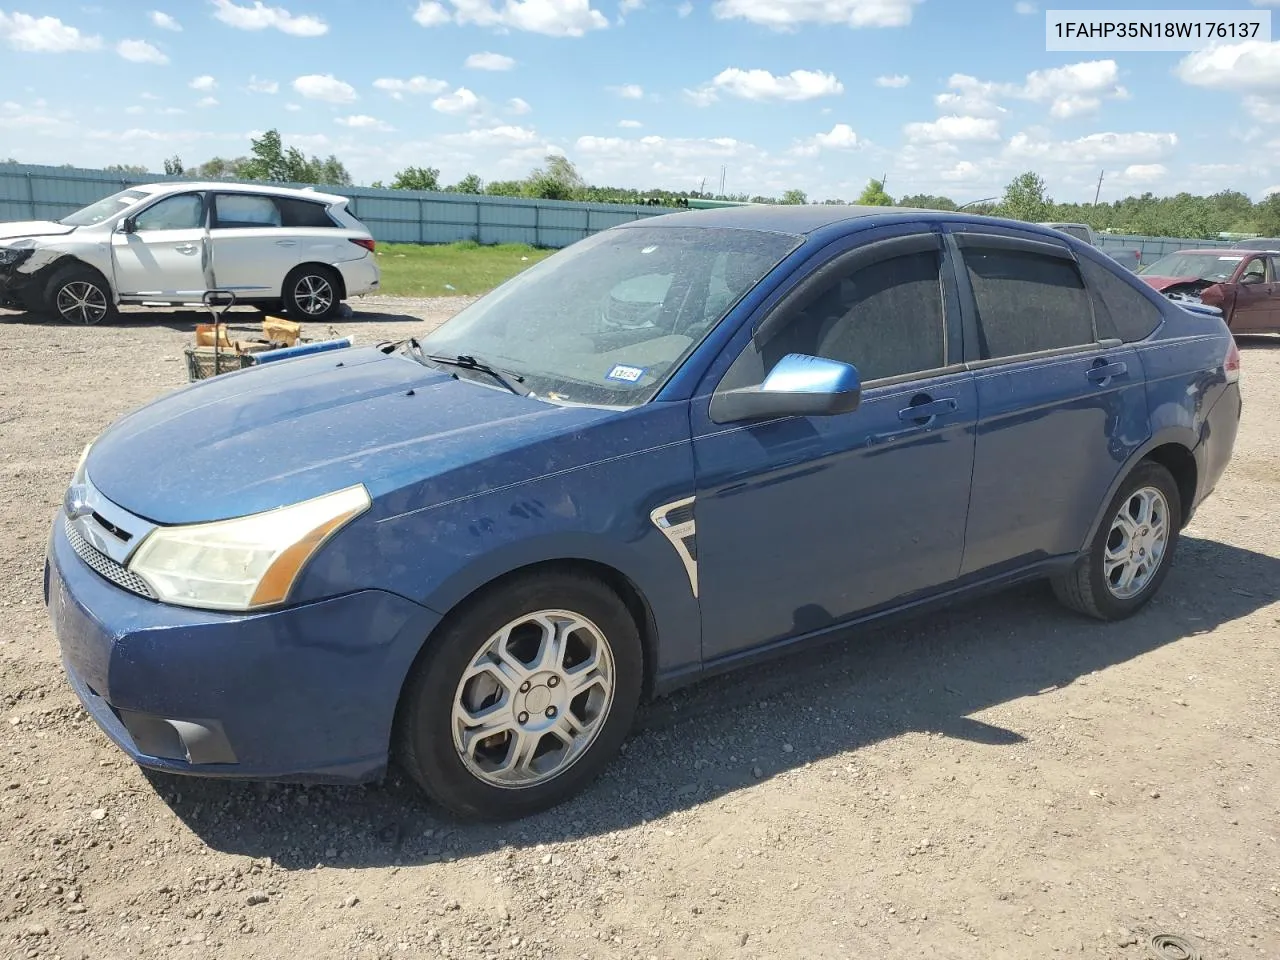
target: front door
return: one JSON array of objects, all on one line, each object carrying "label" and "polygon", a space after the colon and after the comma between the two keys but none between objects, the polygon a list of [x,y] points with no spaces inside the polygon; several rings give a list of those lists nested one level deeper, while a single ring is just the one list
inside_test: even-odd
[{"label": "front door", "polygon": [[1270,258],[1264,254],[1248,257],[1238,270],[1234,284],[1235,300],[1230,320],[1230,327],[1234,333],[1271,330],[1273,326],[1273,314],[1275,307],[1275,278],[1270,265]]},{"label": "front door", "polygon": [[959,321],[950,270],[939,236],[916,224],[914,233],[859,246],[818,266],[769,312],[718,384],[718,391],[758,384],[783,355],[800,353],[853,363],[865,382],[861,407],[852,413],[826,417],[786,417],[765,422],[716,424],[712,397],[695,398],[692,410],[697,487],[694,508],[705,661],[827,628],[865,611],[933,590],[955,578],[961,561],[972,465],[976,404],[972,375],[952,362],[959,356]]},{"label": "front door", "polygon": [[962,261],[962,299],[966,307],[966,344],[976,345],[969,358],[976,377],[978,420],[972,495],[963,567],[964,575],[995,574],[1079,551],[1112,483],[1132,453],[1149,435],[1143,370],[1135,349],[1115,340],[1099,339],[1091,296],[1072,253],[1063,245],[1040,238],[1022,240],[1008,232],[976,227],[955,234]]},{"label": "front door", "polygon": [[112,255],[117,289],[122,298],[169,300],[198,300],[207,288],[207,232],[205,224],[205,199],[202,193],[185,193],[163,198],[133,216],[135,231],[130,233],[118,228],[112,235]]}]

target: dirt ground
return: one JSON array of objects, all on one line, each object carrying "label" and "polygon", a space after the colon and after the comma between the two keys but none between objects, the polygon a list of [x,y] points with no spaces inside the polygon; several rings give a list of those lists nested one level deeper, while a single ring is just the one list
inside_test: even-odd
[{"label": "dirt ground", "polygon": [[[200,312],[131,312],[116,326],[81,330],[0,312],[0,612],[0,956],[20,958],[751,958],[1044,958],[1061,955],[1145,958],[1153,934],[1187,937],[1206,958],[1280,957],[1280,339],[1243,343],[1245,413],[1232,467],[1186,533],[1160,597],[1136,619],[1110,627],[1069,615],[1038,585],[873,631],[793,660],[706,682],[646,709],[622,756],[584,797],[514,826],[458,826],[427,806],[399,776],[366,788],[273,787],[143,775],[86,717],[64,680],[40,591],[46,533],[82,446],[118,416],[186,380],[181,351]],[[364,343],[426,331],[461,301],[366,301],[337,328]]]}]

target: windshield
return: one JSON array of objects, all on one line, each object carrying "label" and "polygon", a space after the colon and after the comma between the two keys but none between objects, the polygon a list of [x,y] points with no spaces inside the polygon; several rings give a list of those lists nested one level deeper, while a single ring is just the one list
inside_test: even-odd
[{"label": "windshield", "polygon": [[601,232],[559,252],[469,306],[421,342],[422,354],[451,357],[466,356],[525,379],[522,384],[535,395],[553,401],[630,406],[646,402],[731,307],[799,243],[800,237],[762,231],[674,226],[670,227],[631,227]]},{"label": "windshield", "polygon": [[124,190],[93,203],[57,221],[63,225],[78,226],[86,226],[100,223],[118,214],[148,196],[148,192],[137,190]]},{"label": "windshield", "polygon": [[1173,253],[1161,258],[1141,270],[1141,274],[1164,277],[1195,277],[1200,279],[1221,282],[1229,279],[1244,258],[1240,255],[1223,255],[1196,253]]}]

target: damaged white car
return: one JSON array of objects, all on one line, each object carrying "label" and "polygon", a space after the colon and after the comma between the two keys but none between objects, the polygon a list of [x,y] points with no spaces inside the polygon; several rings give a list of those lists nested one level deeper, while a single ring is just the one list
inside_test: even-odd
[{"label": "damaged white car", "polygon": [[335,317],[343,300],[377,291],[380,281],[373,238],[365,226],[345,209],[349,198],[310,191],[242,184],[169,182],[132,187],[96,202],[60,220],[0,223],[0,306],[54,313],[70,323],[94,324],[112,318],[120,304],[173,305],[199,303],[208,290],[233,290],[237,301],[287,313],[299,320],[321,321]]}]

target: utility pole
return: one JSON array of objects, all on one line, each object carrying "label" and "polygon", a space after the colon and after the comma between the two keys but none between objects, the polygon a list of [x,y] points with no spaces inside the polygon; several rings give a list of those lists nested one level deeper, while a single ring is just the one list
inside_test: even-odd
[{"label": "utility pole", "polygon": [[884,188],[885,190],[885,185],[887,181],[887,171],[882,177],[880,184],[883,192]]},{"label": "utility pole", "polygon": [[1099,172],[1100,173],[1096,190],[1095,195],[1094,205],[1097,205],[1099,199],[1101,186],[1103,181],[1105,170]]},{"label": "utility pole", "polygon": [[702,176],[700,183],[699,191],[699,196],[704,195],[706,177]]},{"label": "utility pole", "polygon": [[724,197],[725,195],[725,179],[728,166],[722,165],[720,183],[719,196]]}]

